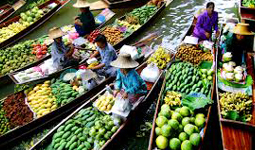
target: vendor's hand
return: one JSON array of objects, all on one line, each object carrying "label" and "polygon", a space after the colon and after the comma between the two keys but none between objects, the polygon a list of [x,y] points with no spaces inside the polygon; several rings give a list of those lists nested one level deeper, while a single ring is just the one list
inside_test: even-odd
[{"label": "vendor's hand", "polygon": [[217,39],[220,35],[220,33],[219,29],[216,33],[216,37]]},{"label": "vendor's hand", "polygon": [[128,97],[128,93],[124,92],[124,94],[122,96],[123,99],[127,99]]},{"label": "vendor's hand", "polygon": [[115,90],[113,94],[114,94],[114,97],[118,96],[116,95],[121,91],[119,90]]},{"label": "vendor's hand", "polygon": [[205,32],[206,38],[209,39],[210,39],[211,35],[209,32]]}]

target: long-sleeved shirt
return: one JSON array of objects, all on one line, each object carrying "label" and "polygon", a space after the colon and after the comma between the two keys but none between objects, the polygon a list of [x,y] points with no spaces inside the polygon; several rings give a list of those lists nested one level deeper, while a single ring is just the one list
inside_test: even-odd
[{"label": "long-sleeved shirt", "polygon": [[93,15],[89,10],[88,12],[84,12],[78,15],[81,22],[82,22],[82,26],[76,25],[75,26],[76,29],[80,36],[83,36],[90,33],[91,32],[96,28],[95,20]]},{"label": "long-sleeved shirt", "polygon": [[64,44],[63,42],[62,42],[58,44],[57,43],[55,40],[54,43],[52,45],[51,50],[51,54],[53,61],[55,65],[61,65],[61,62],[63,62],[65,57],[65,53],[69,50]]},{"label": "long-sleeved shirt", "polygon": [[107,69],[111,67],[110,63],[116,59],[117,59],[117,55],[115,50],[111,44],[107,43],[107,44],[104,49],[102,49],[98,47],[97,48],[98,52],[99,51],[101,59],[102,59],[101,63],[105,64],[104,69]]},{"label": "long-sleeved shirt", "polygon": [[205,11],[205,12],[198,16],[197,22],[195,28],[193,32],[193,36],[197,37],[198,38],[200,39],[198,40],[209,40],[206,37],[205,32],[212,33],[212,29],[213,27],[215,31],[218,31],[218,13],[214,11],[211,17],[210,18],[207,12],[208,11]]},{"label": "long-sleeved shirt", "polygon": [[124,89],[128,94],[146,94],[147,92],[147,86],[143,79],[141,78],[137,72],[133,69],[130,70],[127,75],[124,75],[118,68],[117,73],[117,75],[115,84],[115,88],[118,90]]}]

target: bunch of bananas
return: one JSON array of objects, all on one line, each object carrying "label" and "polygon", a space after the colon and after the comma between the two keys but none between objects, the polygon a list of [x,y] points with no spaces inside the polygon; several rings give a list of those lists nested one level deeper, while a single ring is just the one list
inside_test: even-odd
[{"label": "bunch of bananas", "polygon": [[181,106],[181,94],[173,91],[168,91],[164,99],[165,103],[171,106]]},{"label": "bunch of bananas", "polygon": [[148,59],[148,63],[150,63],[154,62],[158,67],[158,68],[163,69],[166,67],[167,63],[171,60],[171,56],[170,54],[166,52],[166,50],[161,47],[159,47],[152,56]]}]

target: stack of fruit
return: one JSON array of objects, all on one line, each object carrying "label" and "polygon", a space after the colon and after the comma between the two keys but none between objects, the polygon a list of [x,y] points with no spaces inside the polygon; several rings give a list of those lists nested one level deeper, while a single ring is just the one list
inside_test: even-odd
[{"label": "stack of fruit", "polygon": [[64,82],[60,80],[56,80],[56,83],[55,80],[52,80],[51,89],[52,87],[52,92],[56,98],[56,100],[57,106],[61,106],[66,104],[72,101],[78,96],[79,96],[79,93],[75,90],[73,88],[71,84],[67,83]]},{"label": "stack of fruit", "polygon": [[[168,71],[166,78],[167,81],[166,86],[166,91],[177,91],[185,94],[189,94],[193,92],[200,93],[207,95],[210,93],[210,86],[207,85],[212,83],[210,82],[212,81],[208,81],[208,79],[204,79],[203,82],[200,76],[199,77],[199,72],[200,72],[198,68],[193,66],[192,64],[183,62],[178,62],[180,63],[175,63],[171,65],[171,67]],[[203,83],[204,81],[204,85]]]},{"label": "stack of fruit", "polygon": [[148,63],[152,63],[152,62],[156,64],[158,68],[163,69],[165,68],[168,63],[168,61],[169,63],[171,59],[171,55],[167,52],[166,51],[164,48],[160,47],[159,47],[152,56],[148,59]]},{"label": "stack of fruit", "polygon": [[24,29],[32,24],[43,16],[43,15],[49,11],[50,10],[46,8],[42,10],[37,7],[35,7],[31,10],[29,10],[24,13],[21,13],[20,16],[21,17],[20,20],[0,29],[0,43],[6,40],[20,32]]},{"label": "stack of fruit", "polygon": [[36,55],[37,59],[41,59],[43,56],[47,54],[47,52],[48,48],[46,44],[32,44],[33,50],[32,49],[32,54]]},{"label": "stack of fruit", "polygon": [[51,143],[49,146],[50,149],[98,149],[104,145],[106,141],[110,139],[113,134],[117,131],[118,127],[114,125],[114,123],[110,116],[101,113],[91,107],[85,109],[83,109],[78,112],[76,116],[71,119],[70,119],[57,129],[57,131],[54,135]]},{"label": "stack of fruit", "polygon": [[200,69],[200,76],[204,79],[206,79],[210,81],[213,79],[214,70],[212,69]]},{"label": "stack of fruit", "polygon": [[114,105],[115,99],[114,101],[114,96],[111,94],[107,93],[99,97],[97,101],[96,102],[95,106],[101,111],[110,111],[113,105]]},{"label": "stack of fruit", "polygon": [[201,139],[201,138],[199,133],[204,126],[205,122],[205,119],[204,114],[196,114],[187,107],[184,106],[180,108],[176,108],[175,110],[171,109],[169,105],[165,104],[161,106],[160,114],[159,112],[156,122],[157,128],[156,126],[155,131],[157,136],[156,140],[156,144],[159,149],[165,149],[169,148],[173,150],[177,150],[181,149],[184,150],[188,150],[197,149],[200,143]]},{"label": "stack of fruit", "polygon": [[90,41],[89,42],[93,43],[96,38],[100,33],[100,30],[97,29],[95,30],[89,34],[90,35],[86,38]]},{"label": "stack of fruit", "polygon": [[181,106],[181,94],[177,92],[171,91],[167,91],[167,93],[164,99],[164,102],[169,105],[172,106],[179,106],[177,107]]},{"label": "stack of fruit", "polygon": [[4,134],[11,129],[8,119],[5,117],[6,112],[5,114],[4,110],[1,109],[0,112],[0,135],[3,135]]},{"label": "stack of fruit", "polygon": [[23,67],[28,64],[32,63],[37,60],[35,56],[36,55],[31,54],[32,46],[30,45],[32,45],[34,41],[33,40],[29,40],[15,45],[11,47],[9,47],[4,50],[0,50],[0,74],[3,75],[18,69],[21,67]]},{"label": "stack of fruit", "polygon": [[147,20],[156,12],[157,8],[156,6],[152,5],[145,5],[139,8],[134,9],[133,11],[128,14],[130,15],[138,18],[140,24],[142,24],[146,23]]},{"label": "stack of fruit", "polygon": [[46,81],[42,84],[40,84],[36,85],[30,92],[29,90],[27,98],[28,103],[32,109],[36,114],[38,118],[47,114],[53,111],[57,108],[56,101],[56,99],[52,93],[52,91],[50,87],[50,81]]},{"label": "stack of fruit", "polygon": [[113,45],[117,44],[118,42],[122,40],[124,36],[123,34],[118,28],[110,26],[107,26],[102,32],[102,34],[106,37],[108,42]]}]

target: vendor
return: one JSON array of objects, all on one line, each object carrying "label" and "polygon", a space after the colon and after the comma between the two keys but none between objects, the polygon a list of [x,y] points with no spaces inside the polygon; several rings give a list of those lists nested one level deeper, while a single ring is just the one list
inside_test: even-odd
[{"label": "vendor", "polygon": [[87,0],[77,0],[77,2],[72,6],[80,9],[81,14],[75,17],[75,21],[74,25],[76,30],[79,34],[79,36],[84,36],[82,37],[89,35],[96,27],[96,25],[94,17],[89,8],[89,4],[85,1]]},{"label": "vendor", "polygon": [[243,23],[238,23],[234,28],[234,29],[227,33],[226,39],[224,43],[223,45],[222,43],[222,47],[224,51],[224,53],[227,52],[231,52],[232,54],[232,60],[238,65],[240,65],[245,64],[245,60],[244,60],[246,52],[252,49],[253,38],[251,36],[255,34],[250,31],[249,30],[249,24]]},{"label": "vendor", "polygon": [[92,54],[90,58],[93,58],[99,55],[100,54],[101,59],[101,63],[94,67],[88,69],[91,69],[95,71],[100,75],[108,77],[111,76],[116,76],[116,69],[109,64],[117,58],[117,56],[116,52],[112,45],[108,43],[106,37],[103,35],[98,35],[95,40],[94,42],[95,42],[97,49],[97,51],[93,54]]},{"label": "vendor", "polygon": [[216,37],[218,37],[220,33],[218,29],[218,14],[215,10],[214,12],[215,4],[212,2],[208,2],[206,6],[206,11],[200,15],[198,17],[196,25],[193,32],[193,36],[194,36],[200,39],[198,40],[209,40],[211,39],[212,31],[213,27],[216,32]]},{"label": "vendor", "polygon": [[73,51],[74,53],[74,49],[72,45],[73,44],[67,44],[69,45],[65,46],[62,40],[62,37],[64,34],[61,29],[57,27],[53,27],[49,32],[49,38],[54,40],[54,41],[51,47],[51,58],[52,56],[54,66],[56,66],[56,68],[61,68],[69,66],[78,65],[79,61],[75,59],[72,57]]},{"label": "vendor", "polygon": [[134,68],[138,66],[140,64],[139,63],[133,60],[129,54],[120,54],[116,60],[111,63],[111,65],[117,68],[121,68],[117,70],[117,75],[115,85],[116,92],[115,90],[114,94],[115,98],[117,94],[120,93],[124,99],[127,99],[128,98],[133,105],[141,96],[146,94],[147,92],[147,87],[145,82],[135,70]]}]

